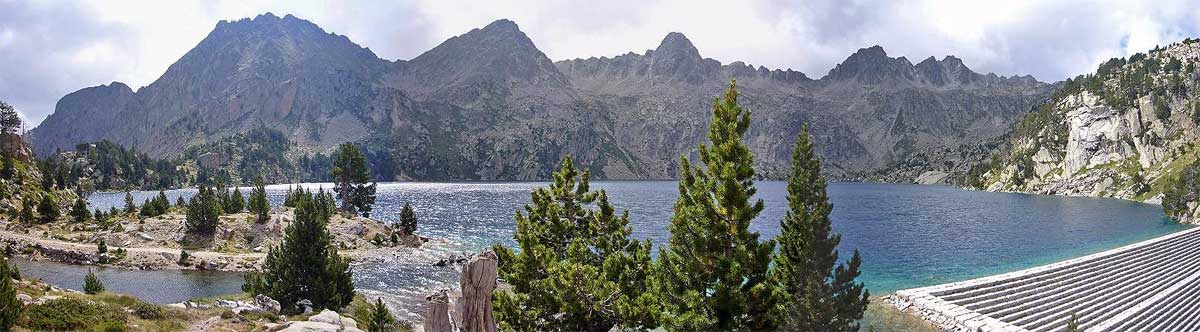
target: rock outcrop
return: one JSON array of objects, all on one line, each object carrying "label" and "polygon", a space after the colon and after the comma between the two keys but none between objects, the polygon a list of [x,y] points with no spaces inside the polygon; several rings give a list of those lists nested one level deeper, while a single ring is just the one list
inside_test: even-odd
[{"label": "rock outcrop", "polygon": [[[976,186],[987,190],[1120,198],[1160,204],[1166,195],[1171,195],[1184,171],[1195,164],[1200,152],[1196,147],[1200,140],[1200,103],[1191,91],[1200,88],[1200,73],[1194,68],[1200,61],[1200,42],[1186,41],[1126,59],[1115,59],[1101,66],[1095,74],[1078,77],[1068,82],[1052,98],[1021,122],[990,165],[977,171]],[[1192,205],[1180,204],[1188,208],[1167,212],[1182,221],[1195,223],[1197,213]]]},{"label": "rock outcrop", "polygon": [[267,331],[296,332],[364,332],[358,326],[356,321],[351,318],[342,316],[333,311],[326,309],[317,314],[310,317],[305,321],[293,321],[268,327]]}]

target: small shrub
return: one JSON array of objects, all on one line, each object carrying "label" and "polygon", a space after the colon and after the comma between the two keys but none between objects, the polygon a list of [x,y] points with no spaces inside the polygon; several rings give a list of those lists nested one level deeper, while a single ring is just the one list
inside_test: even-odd
[{"label": "small shrub", "polygon": [[133,315],[143,319],[160,319],[164,318],[163,309],[156,305],[140,301],[133,303],[133,305],[129,307]]},{"label": "small shrub", "polygon": [[183,250],[181,250],[179,260],[177,261],[177,265],[183,266],[187,266],[189,265],[189,261],[190,255],[189,253]]},{"label": "small shrub", "polygon": [[102,292],[105,290],[105,286],[93,272],[89,270],[89,273],[85,276],[83,289],[85,293],[90,294],[97,294]]}]

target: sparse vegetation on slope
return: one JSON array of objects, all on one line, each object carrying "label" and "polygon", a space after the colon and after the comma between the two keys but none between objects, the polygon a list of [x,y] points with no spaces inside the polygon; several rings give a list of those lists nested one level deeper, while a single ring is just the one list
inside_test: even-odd
[{"label": "sparse vegetation on slope", "polygon": [[1184,221],[1197,221],[1190,203],[1195,201],[1186,171],[1197,155],[1196,144],[1200,139],[1200,119],[1196,115],[1200,98],[1194,91],[1200,87],[1200,74],[1196,70],[1196,63],[1200,61],[1200,42],[1190,39],[1126,58],[1115,58],[1101,64],[1094,73],[1069,79],[1047,100],[1018,124],[990,164],[972,170],[969,186],[991,190],[1114,197],[1162,203],[1169,214]]}]

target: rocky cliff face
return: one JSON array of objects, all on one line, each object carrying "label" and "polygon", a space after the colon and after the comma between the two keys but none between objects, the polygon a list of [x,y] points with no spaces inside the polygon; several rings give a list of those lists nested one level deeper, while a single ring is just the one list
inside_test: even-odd
[{"label": "rocky cliff face", "polygon": [[747,107],[756,112],[748,139],[764,176],[781,176],[786,169],[792,143],[802,124],[809,124],[832,177],[908,182],[925,173],[924,180],[949,178],[936,173],[960,174],[989,149],[978,142],[993,142],[1053,88],[1030,78],[976,74],[954,57],[926,60],[914,66],[904,58],[891,58],[879,46],[862,49],[816,81],[799,72],[708,60],[683,34],[669,33],[656,49],[614,57],[551,61],[512,21],[502,20],[453,38],[411,60],[388,62],[342,37],[296,17],[265,14],[253,19],[219,23],[213,32],[151,84],[135,92],[120,83],[81,90],[62,99],[54,113],[30,133],[39,154],[105,139],[142,150],[156,157],[177,156],[191,147],[219,144],[220,140],[263,127],[284,133],[289,145],[283,154],[292,159],[332,150],[339,143],[350,141],[366,145],[375,168],[388,168],[389,179],[544,179],[562,157],[570,153],[599,179],[674,178],[679,156],[693,154],[706,129],[712,101],[735,78]]},{"label": "rocky cliff face", "polygon": [[[1198,151],[1194,147],[1200,136],[1197,124],[1200,119],[1200,103],[1191,93],[1198,85],[1195,63],[1200,60],[1200,43],[1186,41],[1129,58],[1110,61],[1093,74],[1078,77],[1068,82],[1046,103],[1033,112],[1016,127],[1004,150],[996,155],[992,163],[976,172],[977,186],[988,190],[1121,198],[1154,203],[1172,199],[1179,179],[1185,170],[1194,166]],[[1167,211],[1183,221],[1196,222],[1200,216],[1193,201],[1184,211]]]}]

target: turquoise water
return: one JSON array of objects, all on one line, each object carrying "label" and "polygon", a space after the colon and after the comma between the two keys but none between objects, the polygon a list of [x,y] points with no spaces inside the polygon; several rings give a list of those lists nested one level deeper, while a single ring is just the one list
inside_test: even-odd
[{"label": "turquoise water", "polygon": [[[874,295],[880,295],[900,289],[950,282],[1020,269],[1109,249],[1179,230],[1184,227],[1165,218],[1159,206],[1112,199],[1047,196],[971,191],[943,186],[843,183],[830,184],[834,229],[843,234],[842,253],[847,259],[851,250],[859,249],[864,259],[862,279]],[[423,249],[390,252],[361,259],[354,267],[356,286],[372,295],[384,296],[401,313],[416,315],[421,297],[436,288],[453,288],[457,281],[457,270],[433,267],[431,263],[454,252],[479,250],[495,242],[511,244],[514,213],[529,200],[529,191],[544,183],[381,183],[374,218],[395,221],[404,202],[410,202],[420,218],[419,234],[436,239]],[[594,187],[606,190],[616,207],[629,210],[635,238],[651,238],[655,244],[665,243],[677,187],[674,181],[595,182]],[[774,237],[786,207],[784,182],[758,182],[759,194],[767,207],[751,227],[766,237]],[[122,204],[123,194],[97,194],[91,198],[94,205],[102,208]],[[272,204],[280,204],[285,186],[270,186]],[[173,201],[176,195],[191,195],[195,191],[183,190],[168,193]],[[156,293],[171,293],[170,287],[152,290]],[[138,201],[154,193],[136,193]],[[305,184],[313,188],[329,184]]]}]

